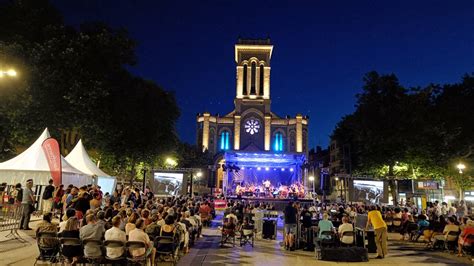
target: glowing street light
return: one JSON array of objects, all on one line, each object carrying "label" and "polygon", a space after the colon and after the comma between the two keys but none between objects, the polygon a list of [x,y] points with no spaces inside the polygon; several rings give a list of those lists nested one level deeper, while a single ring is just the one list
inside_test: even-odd
[{"label": "glowing street light", "polygon": [[178,163],[177,162],[175,159],[168,157],[167,159],[166,157],[165,164],[169,167],[173,167],[177,166]]},{"label": "glowing street light", "polygon": [[309,181],[313,182],[314,180],[314,176],[309,176],[308,179]]},{"label": "glowing street light", "polygon": [[203,173],[202,175],[202,172],[197,172],[196,175],[196,177],[202,177]]},{"label": "glowing street light", "polygon": [[3,78],[5,76],[11,77],[15,77],[17,76],[17,72],[13,69],[3,70],[0,69],[0,78]]},{"label": "glowing street light", "polygon": [[460,174],[462,174],[464,169],[467,167],[462,163],[458,163],[460,164],[456,164],[458,165],[456,166],[459,171]]}]

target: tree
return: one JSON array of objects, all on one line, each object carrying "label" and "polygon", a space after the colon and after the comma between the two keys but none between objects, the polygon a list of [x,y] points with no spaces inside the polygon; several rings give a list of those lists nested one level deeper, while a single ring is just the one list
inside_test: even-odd
[{"label": "tree", "polygon": [[[0,58],[16,66],[20,73],[20,78],[8,88],[0,90],[2,103],[0,117],[0,149],[0,157],[6,158],[20,151],[22,146],[30,143],[47,126],[53,135],[61,141],[62,154],[66,155],[81,137],[96,160],[101,160],[101,165],[112,174],[135,176],[135,167],[141,165],[152,165],[159,154],[174,150],[178,141],[175,131],[175,123],[179,116],[179,110],[174,95],[158,86],[153,82],[132,75],[126,67],[136,64],[135,43],[124,29],[113,29],[102,23],[84,23],[77,29],[64,24],[59,13],[47,0],[28,0],[7,2],[0,5]],[[1,83],[5,86],[11,83]]]}]

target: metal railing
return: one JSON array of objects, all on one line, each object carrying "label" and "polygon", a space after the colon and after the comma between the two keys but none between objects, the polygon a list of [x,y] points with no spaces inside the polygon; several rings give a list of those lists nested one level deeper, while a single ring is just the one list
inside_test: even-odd
[{"label": "metal railing", "polygon": [[9,240],[13,239],[22,242],[28,242],[22,238],[18,231],[20,228],[20,222],[22,215],[24,206],[19,204],[2,204],[0,207],[0,232],[4,232],[9,231],[9,233],[5,236]]}]

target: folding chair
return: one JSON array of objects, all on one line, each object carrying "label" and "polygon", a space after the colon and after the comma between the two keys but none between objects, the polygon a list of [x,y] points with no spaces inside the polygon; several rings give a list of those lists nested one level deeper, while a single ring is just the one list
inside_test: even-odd
[{"label": "folding chair", "polygon": [[[116,263],[121,264],[121,262],[125,262],[126,260],[125,247],[125,243],[120,241],[114,240],[106,240],[103,244],[106,250],[105,256],[105,260],[113,265],[118,264]],[[116,248],[121,248],[123,252],[121,256],[116,258],[112,258],[108,256],[107,255],[107,249],[109,248],[113,248],[118,249]]]},{"label": "folding chair", "polygon": [[[85,238],[82,242],[84,249],[84,258],[90,263],[94,265],[99,265],[102,261],[104,257],[102,255],[102,241],[98,240],[86,239]],[[101,251],[99,256],[86,255],[85,249],[97,249]]]},{"label": "folding chair", "polygon": [[168,261],[172,262],[173,266],[177,264],[178,243],[174,237],[166,236],[157,236],[154,240],[154,245],[156,249],[156,253],[157,255],[156,260],[157,258],[159,262]]},{"label": "folding chair", "polygon": [[[464,245],[463,243],[462,250],[463,254],[471,253],[469,254],[472,256],[474,256],[474,234],[470,234],[465,237]],[[466,245],[469,244],[471,245]]]},{"label": "folding chair", "polygon": [[[354,245],[355,237],[355,232],[353,231],[344,231],[341,238],[341,246],[352,246]],[[350,241],[342,241],[346,238],[348,238],[352,240]]]},{"label": "folding chair", "polygon": [[325,231],[321,232],[321,235],[319,239],[320,245],[321,248],[326,247],[334,247],[336,243],[336,237],[334,232],[332,231]]},{"label": "folding chair", "polygon": [[[147,258],[146,253],[146,245],[144,242],[138,241],[130,241],[126,242],[126,248],[128,252],[126,257],[127,261],[133,264],[137,264],[137,263],[144,266],[146,265]],[[143,255],[139,256],[133,256],[132,251],[136,249],[140,249],[141,248],[145,249],[145,253]]]},{"label": "folding chair", "polygon": [[[449,231],[446,236],[445,244],[444,248],[446,249],[444,250],[451,251],[451,250],[455,251],[457,247],[459,232],[457,231]],[[452,247],[452,249],[449,248]]]},{"label": "folding chair", "polygon": [[37,243],[40,255],[36,258],[34,265],[39,261],[44,261],[46,260],[52,263],[53,263],[57,262],[58,256],[58,254],[60,250],[60,243],[55,232],[41,232],[37,234]]},{"label": "folding chair", "polygon": [[65,254],[65,250],[69,249],[71,250],[78,249],[82,250],[82,243],[80,239],[76,238],[60,238],[60,242],[61,246],[60,251],[61,257],[64,262],[65,259],[69,259],[72,257],[70,257]]},{"label": "folding chair", "polygon": [[400,231],[402,227],[402,219],[400,218],[393,218],[392,223],[393,231],[396,232],[400,232]]},{"label": "folding chair", "polygon": [[255,227],[251,225],[247,225],[249,226],[242,226],[240,233],[240,245],[241,247],[246,245],[247,244],[252,245],[250,246],[254,247]]},{"label": "folding chair", "polygon": [[222,248],[226,243],[231,243],[235,248],[235,232],[237,227],[238,226],[234,224],[234,228],[229,228],[228,225],[230,224],[228,218],[225,218],[223,222],[223,226],[221,235],[221,239],[220,243]]}]

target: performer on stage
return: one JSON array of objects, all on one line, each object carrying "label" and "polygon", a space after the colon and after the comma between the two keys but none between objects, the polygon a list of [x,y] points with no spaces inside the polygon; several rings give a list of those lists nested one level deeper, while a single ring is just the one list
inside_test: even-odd
[{"label": "performer on stage", "polygon": [[270,196],[270,191],[271,183],[268,179],[264,181],[263,184],[265,190],[265,194],[268,196]]}]

